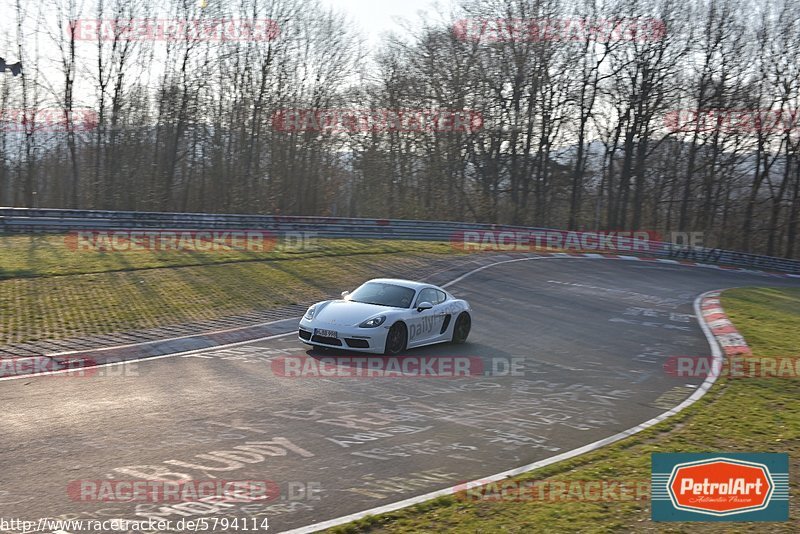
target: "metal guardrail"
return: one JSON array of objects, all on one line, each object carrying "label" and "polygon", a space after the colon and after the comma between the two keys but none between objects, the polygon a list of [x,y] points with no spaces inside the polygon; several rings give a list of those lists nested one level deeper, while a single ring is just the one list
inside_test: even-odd
[{"label": "metal guardrail", "polygon": [[[290,232],[313,232],[320,238],[408,239],[450,242],[457,233],[466,231],[523,232],[531,233],[561,231],[552,229],[449,221],[434,221],[303,216],[217,214],[53,209],[22,208],[0,208],[0,233],[22,233],[65,232],[77,230],[122,230],[141,229],[266,230],[280,234]],[[800,274],[800,261],[711,248],[678,246],[671,243],[651,241],[648,250],[637,254],[664,258],[796,274]],[[622,254],[637,255],[635,251]]]}]

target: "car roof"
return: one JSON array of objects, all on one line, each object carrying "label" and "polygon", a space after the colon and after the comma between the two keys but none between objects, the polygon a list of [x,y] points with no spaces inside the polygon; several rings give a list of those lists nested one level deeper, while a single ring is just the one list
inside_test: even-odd
[{"label": "car roof", "polygon": [[369,282],[373,282],[394,284],[404,286],[412,289],[417,290],[428,287],[438,287],[431,284],[425,283],[402,279],[388,278],[378,278],[367,281]]}]

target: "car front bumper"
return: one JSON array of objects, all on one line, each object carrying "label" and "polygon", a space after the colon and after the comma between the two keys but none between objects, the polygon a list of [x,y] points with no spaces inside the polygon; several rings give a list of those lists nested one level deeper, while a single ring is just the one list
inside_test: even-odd
[{"label": "car front bumper", "polygon": [[[388,331],[388,327],[381,326],[374,328],[363,328],[308,320],[304,318],[299,324],[298,339],[302,342],[309,345],[371,353],[382,353],[385,347],[386,338]],[[318,330],[331,330],[337,333],[336,337],[324,337],[316,334]]]}]

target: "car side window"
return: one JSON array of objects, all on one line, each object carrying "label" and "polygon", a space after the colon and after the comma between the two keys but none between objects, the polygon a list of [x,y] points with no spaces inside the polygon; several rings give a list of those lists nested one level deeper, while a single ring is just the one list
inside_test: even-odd
[{"label": "car side window", "polygon": [[436,290],[431,288],[427,288],[420,291],[417,301],[417,306],[423,302],[429,302],[432,304],[437,304],[437,299]]},{"label": "car side window", "polygon": [[433,304],[440,304],[446,301],[447,297],[445,293],[442,291],[438,290],[434,290],[436,294],[437,299],[436,300]]}]

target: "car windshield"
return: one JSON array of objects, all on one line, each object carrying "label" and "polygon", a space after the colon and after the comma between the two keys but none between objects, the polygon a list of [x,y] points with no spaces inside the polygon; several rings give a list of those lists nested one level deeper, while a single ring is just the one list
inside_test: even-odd
[{"label": "car windshield", "polygon": [[373,282],[369,282],[362,285],[347,297],[352,302],[356,302],[402,308],[408,308],[413,301],[415,290],[410,288],[392,284]]}]

